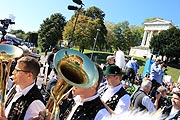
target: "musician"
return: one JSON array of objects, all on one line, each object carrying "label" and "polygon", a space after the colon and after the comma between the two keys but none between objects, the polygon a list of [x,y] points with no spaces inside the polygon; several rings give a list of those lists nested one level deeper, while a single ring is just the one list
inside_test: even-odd
[{"label": "musician", "polygon": [[32,117],[37,116],[40,111],[45,109],[44,101],[42,96],[40,92],[35,83],[35,80],[40,71],[40,66],[37,60],[31,57],[27,56],[19,59],[15,68],[13,72],[14,76],[14,77],[13,81],[14,85],[7,95],[7,98],[5,104],[5,115],[3,115],[0,119],[6,118],[9,120],[27,120]]},{"label": "musician", "polygon": [[[99,85],[101,82],[103,74],[103,72],[99,65],[95,65],[98,69],[99,75],[99,79],[97,83],[93,86],[89,88],[79,88],[74,86],[72,92],[72,93],[74,97],[71,96],[64,100],[60,102],[60,111],[59,120],[65,120],[63,119],[70,120],[100,120],[110,115],[110,114],[104,104],[100,99],[99,95],[97,92]],[[43,115],[45,118],[45,116],[44,112],[40,112],[40,115],[37,117],[35,117],[31,120],[36,120],[42,118]],[[48,116],[46,116],[46,120],[47,119],[50,117]]]},{"label": "musician", "polygon": [[104,72],[105,77],[106,75],[107,85],[107,90],[103,91],[105,92],[100,94],[102,94],[101,100],[102,99],[114,112],[115,113],[119,114],[124,112],[128,110],[130,106],[130,97],[128,93],[127,93],[123,87],[122,83],[121,82],[122,77],[121,74],[121,70],[118,66],[114,65],[110,65],[112,66],[108,66]]}]

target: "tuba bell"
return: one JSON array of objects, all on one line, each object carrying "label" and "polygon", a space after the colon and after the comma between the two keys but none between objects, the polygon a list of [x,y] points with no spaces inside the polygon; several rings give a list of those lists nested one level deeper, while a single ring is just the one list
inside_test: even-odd
[{"label": "tuba bell", "polygon": [[15,58],[16,58],[20,57],[23,53],[22,49],[19,48],[15,46],[11,45],[4,44],[0,44],[0,114],[1,114],[3,109],[4,109],[5,96],[6,92],[6,88],[7,84],[5,83],[7,83],[9,78],[7,77],[9,77],[10,69],[12,63],[12,59]]},{"label": "tuba bell", "polygon": [[97,83],[99,76],[96,66],[94,64],[87,56],[80,52],[74,50],[68,49],[62,49],[56,53],[54,57],[54,64],[55,68],[59,75],[60,75],[61,79],[57,81],[57,82],[53,89],[52,87],[51,94],[51,95],[46,105],[46,109],[52,113],[53,114],[51,115],[56,117],[53,119],[58,119],[57,116],[59,113],[59,104],[60,102],[64,97],[71,86],[76,86],[82,88],[88,88],[94,85]]}]

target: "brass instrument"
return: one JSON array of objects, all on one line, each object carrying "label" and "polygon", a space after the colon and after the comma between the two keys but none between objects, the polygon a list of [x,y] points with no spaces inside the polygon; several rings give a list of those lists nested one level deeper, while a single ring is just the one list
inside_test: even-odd
[{"label": "brass instrument", "polygon": [[59,104],[62,99],[69,88],[71,86],[76,86],[82,88],[88,88],[94,85],[98,81],[99,75],[96,67],[94,64],[87,56],[80,52],[74,50],[66,49],[62,49],[56,53],[54,57],[54,66],[61,78],[56,84],[54,88],[51,91],[51,96],[46,106],[46,108],[53,114],[51,115],[56,117],[53,119],[58,119],[56,118],[60,110],[59,109]]},{"label": "brass instrument", "polygon": [[0,114],[1,114],[3,109],[4,109],[5,96],[6,92],[6,83],[8,82],[11,64],[12,62],[12,58],[16,58],[20,57],[23,53],[22,49],[19,48],[15,46],[6,44],[0,44]]}]

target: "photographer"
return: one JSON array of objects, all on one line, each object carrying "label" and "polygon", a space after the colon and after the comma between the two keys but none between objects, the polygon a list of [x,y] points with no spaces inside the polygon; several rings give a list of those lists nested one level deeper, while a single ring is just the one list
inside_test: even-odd
[{"label": "photographer", "polygon": [[160,58],[157,58],[155,62],[151,65],[150,76],[151,81],[152,79],[152,88],[150,92],[150,96],[153,97],[155,97],[155,94],[158,87],[162,85],[163,77],[163,76],[165,73],[162,69],[165,65],[163,61],[160,60]]},{"label": "photographer", "polygon": [[163,86],[161,86],[157,89],[156,94],[156,99],[154,104],[155,104],[157,110],[160,109],[161,109],[166,106],[167,107],[171,105],[171,103],[169,99],[168,100],[166,93],[167,95],[167,89]]}]

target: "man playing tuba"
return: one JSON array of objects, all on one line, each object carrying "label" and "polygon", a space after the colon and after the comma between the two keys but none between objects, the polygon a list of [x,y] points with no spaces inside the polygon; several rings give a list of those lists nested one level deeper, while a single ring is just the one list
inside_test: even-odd
[{"label": "man playing tuba", "polygon": [[[107,109],[102,102],[97,92],[99,85],[100,84],[102,80],[103,74],[102,70],[99,65],[96,65],[99,74],[99,78],[96,84],[88,88],[81,88],[74,86],[73,87],[72,94],[68,94],[70,95],[65,99],[61,101],[60,106],[60,112],[59,119],[61,120],[65,119],[70,120],[76,119],[87,120],[101,120],[104,118],[109,116],[110,114]],[[50,115],[49,113],[47,117],[45,113],[46,112],[40,112],[40,115],[37,117],[32,118],[32,120],[43,119],[47,120],[50,119]],[[76,97],[73,97],[74,96]]]}]

